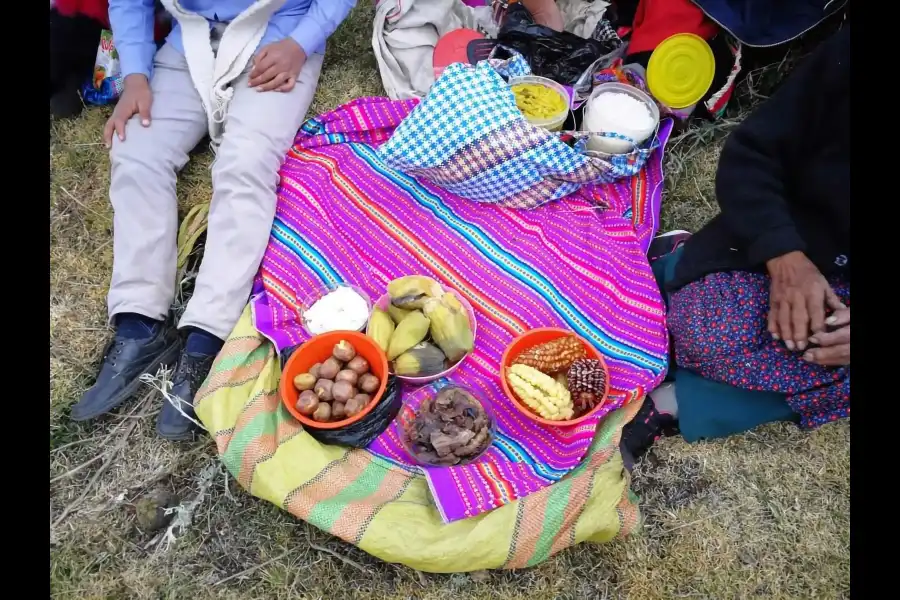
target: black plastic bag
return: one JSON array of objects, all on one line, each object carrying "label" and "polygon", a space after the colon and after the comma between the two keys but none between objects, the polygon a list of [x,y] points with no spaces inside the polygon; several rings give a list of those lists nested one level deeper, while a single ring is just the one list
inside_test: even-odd
[{"label": "black plastic bag", "polygon": [[332,430],[323,430],[307,427],[306,431],[314,438],[324,444],[338,445],[355,448],[363,448],[367,446],[386,429],[398,414],[402,406],[401,386],[395,376],[390,376],[388,380],[384,394],[373,410],[361,420],[343,428]]},{"label": "black plastic bag", "polygon": [[[578,87],[583,75],[594,67],[595,63],[618,48],[618,44],[601,42],[591,39],[585,39],[568,32],[559,32],[548,27],[536,24],[530,12],[519,2],[510,6],[497,38],[498,45],[520,52],[529,63],[534,74],[551,79],[561,84]],[[505,58],[498,53],[503,49],[498,48],[495,54],[495,58]]]}]

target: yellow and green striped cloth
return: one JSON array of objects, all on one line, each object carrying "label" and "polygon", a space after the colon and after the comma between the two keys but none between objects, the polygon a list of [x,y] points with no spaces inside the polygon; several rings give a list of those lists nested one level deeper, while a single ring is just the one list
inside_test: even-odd
[{"label": "yellow and green striped cloth", "polygon": [[608,416],[602,423],[585,461],[563,480],[529,496],[477,517],[444,524],[432,501],[424,477],[411,474],[363,450],[352,450],[318,443],[283,409],[278,392],[280,365],[273,345],[255,331],[248,307],[223,348],[196,400],[197,415],[214,437],[223,463],[245,489],[384,561],[399,563],[427,572],[453,572],[534,566],[563,549],[584,541],[603,542],[629,534],[638,524],[637,498],[632,494],[618,447],[622,427],[641,404],[636,401]]}]

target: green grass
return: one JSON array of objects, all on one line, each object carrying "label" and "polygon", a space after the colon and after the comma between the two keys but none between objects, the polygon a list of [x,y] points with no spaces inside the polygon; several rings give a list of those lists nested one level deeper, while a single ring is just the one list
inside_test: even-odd
[{"label": "green grass", "polygon": [[[745,598],[849,598],[849,423],[837,423],[808,434],[788,425],[770,426],[723,441],[689,445],[678,439],[663,439],[634,472],[634,489],[642,498],[645,527],[626,541],[574,547],[529,570],[441,576],[420,574],[404,567],[382,563],[242,491],[219,464],[211,441],[176,446],[157,439],[152,424],[161,399],[151,395],[129,402],[116,415],[97,424],[78,424],[68,421],[68,409],[90,383],[107,337],[105,298],[112,265],[112,215],[108,200],[108,159],[99,137],[107,112],[93,108],[78,120],[55,124],[51,146],[51,231],[50,366],[51,590],[55,599],[254,599],[309,598],[340,599],[411,598],[418,600],[620,598],[640,599],[703,598],[718,600]],[[714,214],[713,176],[721,139],[735,120],[688,132],[670,143],[663,226],[696,230]],[[365,2],[332,39],[312,112],[323,112],[356,97],[383,93],[370,46],[372,8]],[[170,545],[141,530],[136,515],[139,498],[155,489],[167,489],[186,501],[205,491],[184,534]],[[182,210],[210,196],[209,155],[199,154],[179,178],[179,202]]]}]

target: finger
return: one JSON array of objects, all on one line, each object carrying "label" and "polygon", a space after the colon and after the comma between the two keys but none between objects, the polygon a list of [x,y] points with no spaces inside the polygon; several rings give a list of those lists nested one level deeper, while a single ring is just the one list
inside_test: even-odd
[{"label": "finger", "polygon": [[279,92],[284,92],[282,93],[290,92],[294,88],[296,83],[296,79],[294,76],[290,76],[287,82],[278,87],[277,90]]},{"label": "finger", "polygon": [[278,70],[274,58],[267,57],[257,62],[249,75],[250,83],[251,87],[259,83],[253,83],[260,79],[263,74],[270,70],[275,69],[276,74]]},{"label": "finger", "polygon": [[834,327],[841,327],[850,323],[850,310],[845,308],[837,310],[830,316],[826,320],[826,325]]},{"label": "finger", "polygon": [[265,59],[268,55],[268,48],[264,48],[253,58],[254,69],[259,65],[261,61]]},{"label": "finger", "polygon": [[120,141],[125,141],[125,128],[126,120],[119,116],[114,116],[114,126],[116,134]]},{"label": "finger", "polygon": [[112,142],[112,138],[114,131],[114,118],[110,117],[107,121],[104,127],[103,132],[103,139],[106,147],[110,149]]},{"label": "finger", "polygon": [[256,89],[261,92],[274,90],[281,86],[285,84],[290,77],[287,73],[280,73],[269,82],[261,85]]},{"label": "finger", "polygon": [[829,285],[825,290],[826,296],[826,303],[831,309],[836,310],[842,309],[846,308],[846,306]]},{"label": "finger", "polygon": [[850,344],[842,344],[841,345],[833,346],[826,348],[817,348],[809,350],[803,355],[803,359],[809,362],[823,366],[842,366],[850,363]]},{"label": "finger", "polygon": [[279,69],[273,65],[264,71],[259,75],[255,78],[250,79],[250,87],[256,87],[260,85],[268,83],[279,74]]},{"label": "finger", "polygon": [[810,321],[806,301],[802,298],[798,298],[797,301],[793,302],[791,308],[791,321],[792,335],[789,339],[793,340],[799,350],[805,350],[809,334]]},{"label": "finger", "polygon": [[836,345],[845,344],[850,342],[850,326],[846,326],[831,332],[825,332],[817,334],[814,338],[817,345],[824,347],[831,347]]},{"label": "finger", "polygon": [[814,299],[814,296],[810,296],[807,300],[807,304],[806,306],[809,322],[809,330],[814,334],[825,331],[825,303]]},{"label": "finger", "polygon": [[786,345],[789,350],[794,350],[795,347],[793,339],[792,326],[792,310],[790,302],[783,301],[779,304],[778,315],[778,326],[779,332]]},{"label": "finger", "polygon": [[770,308],[767,319],[767,328],[773,339],[778,340],[780,339],[780,330],[778,326],[778,318],[779,310],[777,301],[772,300],[770,303]]},{"label": "finger", "polygon": [[150,127],[150,111],[151,101],[149,98],[148,100],[139,102],[138,105],[138,113],[140,117],[142,126],[146,127]]}]

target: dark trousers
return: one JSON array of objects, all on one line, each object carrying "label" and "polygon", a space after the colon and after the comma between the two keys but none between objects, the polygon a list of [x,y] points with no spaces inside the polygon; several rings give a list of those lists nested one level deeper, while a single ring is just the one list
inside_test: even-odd
[{"label": "dark trousers", "polygon": [[103,25],[91,18],[82,16],[66,17],[51,8],[49,20],[50,34],[49,38],[50,50],[50,98],[61,92],[70,92],[76,90],[91,77],[95,63]]}]

